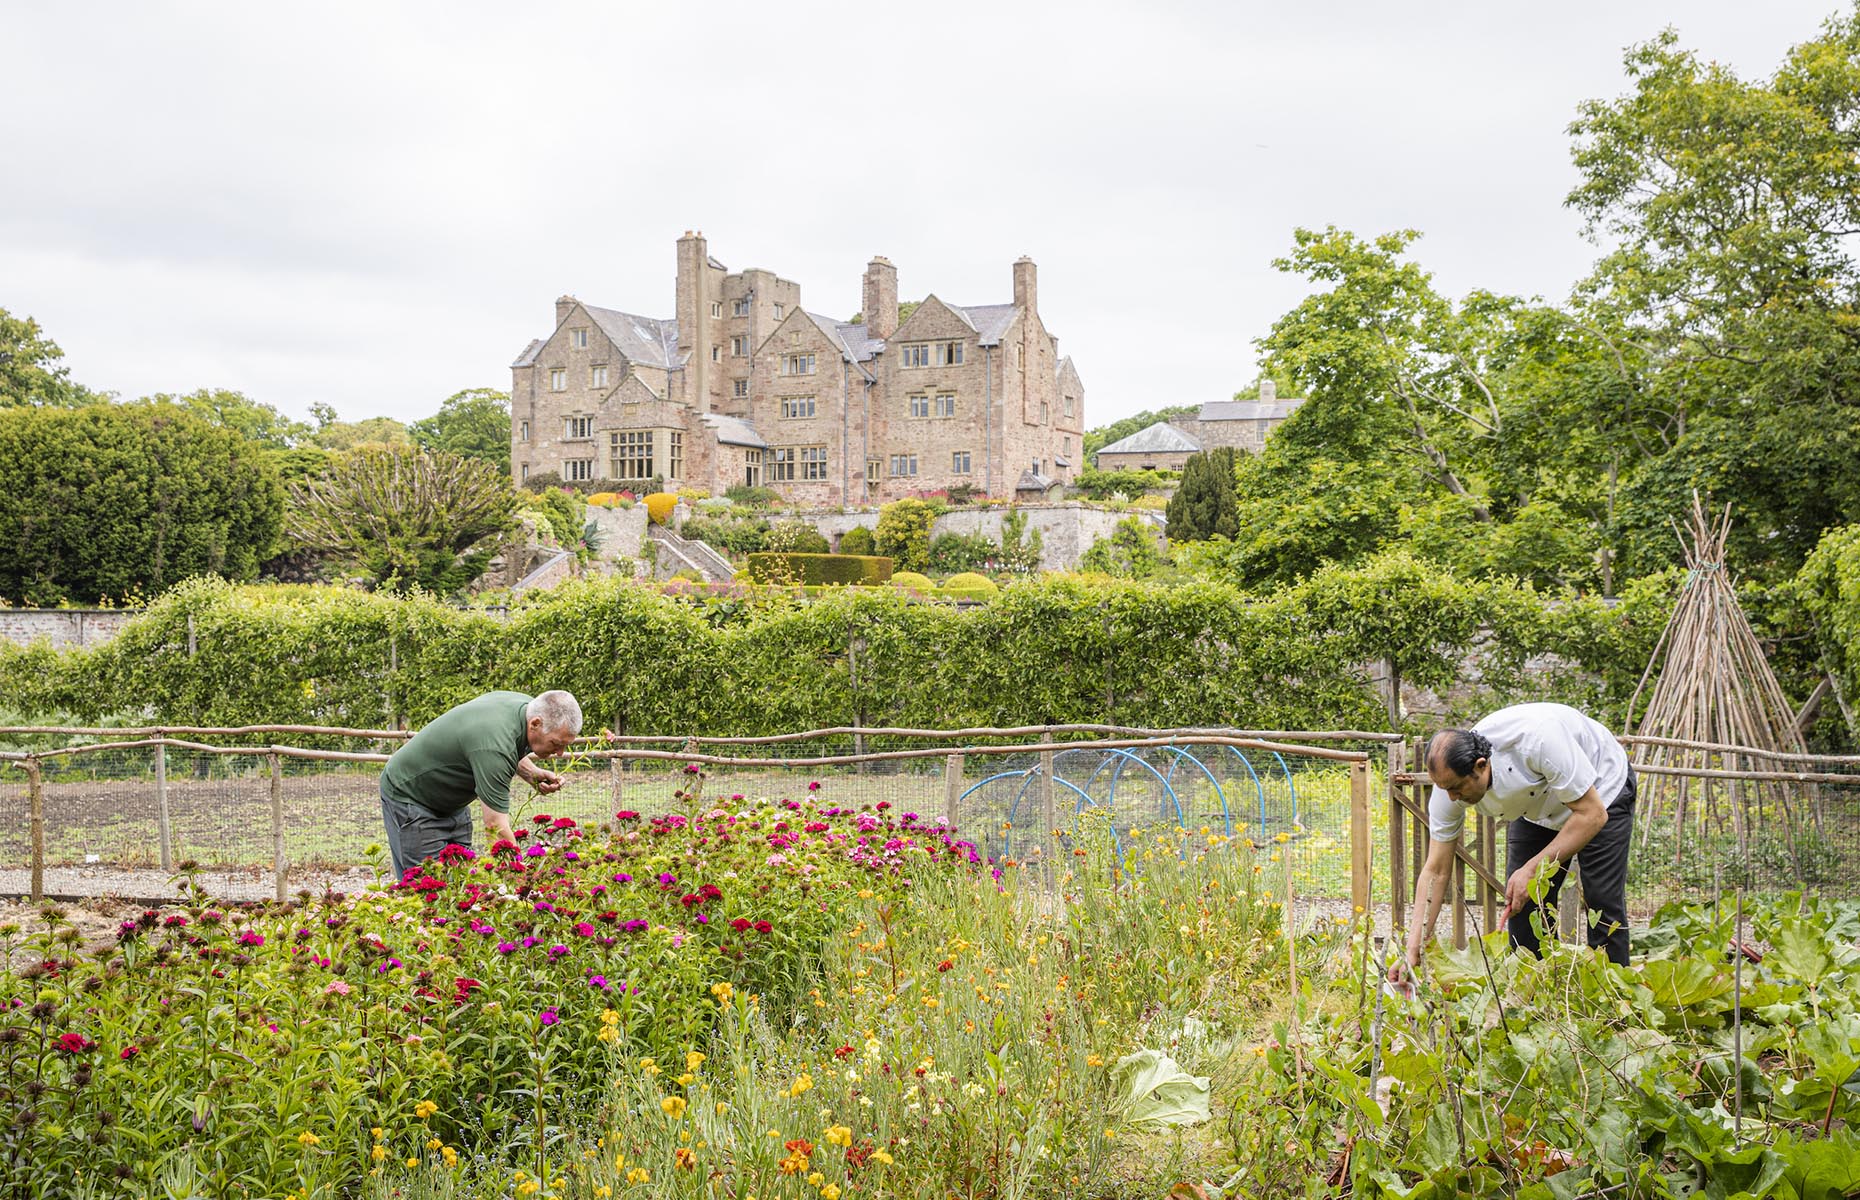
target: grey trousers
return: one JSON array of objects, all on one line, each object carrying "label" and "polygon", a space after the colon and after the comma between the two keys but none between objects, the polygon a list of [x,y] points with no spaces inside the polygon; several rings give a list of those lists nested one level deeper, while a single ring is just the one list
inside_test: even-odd
[{"label": "grey trousers", "polygon": [[384,825],[396,879],[403,879],[409,869],[430,858],[436,857],[449,843],[471,848],[473,843],[473,822],[470,805],[449,816],[438,814],[419,805],[398,801],[383,794],[381,798]]}]

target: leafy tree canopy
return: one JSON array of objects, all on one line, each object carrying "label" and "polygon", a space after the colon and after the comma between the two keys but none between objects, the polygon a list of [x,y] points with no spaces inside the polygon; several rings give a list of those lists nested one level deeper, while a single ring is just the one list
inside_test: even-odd
[{"label": "leafy tree canopy", "polygon": [[425,449],[436,450],[489,462],[508,475],[510,467],[511,420],[508,394],[493,389],[475,388],[456,392],[445,400],[436,414],[413,423],[407,430],[414,443]]},{"label": "leafy tree canopy", "polygon": [[230,430],[250,440],[274,449],[290,449],[308,439],[313,431],[310,425],[287,417],[273,406],[249,398],[235,390],[202,388],[187,394],[161,393],[141,398],[140,404],[171,404],[186,410],[210,424]]},{"label": "leafy tree canopy", "polygon": [[0,408],[29,405],[59,407],[73,407],[111,398],[106,395],[95,393],[70,379],[69,370],[62,362],[64,352],[30,316],[16,317],[0,307]]}]

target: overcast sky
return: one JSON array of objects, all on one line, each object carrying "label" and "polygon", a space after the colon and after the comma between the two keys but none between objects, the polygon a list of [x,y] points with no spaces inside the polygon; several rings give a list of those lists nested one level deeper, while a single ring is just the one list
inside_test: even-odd
[{"label": "overcast sky", "polygon": [[1152,407],[1225,398],[1256,375],[1255,341],[1305,290],[1270,267],[1300,225],[1425,232],[1417,251],[1443,287],[1562,297],[1596,255],[1561,202],[1573,180],[1566,129],[1580,100],[1623,92],[1622,48],[1674,24],[1689,47],[1759,77],[1835,10],[1834,0],[1572,0],[1559,4],[1276,3],[596,4],[69,4],[0,0],[0,109],[9,115],[0,198],[0,308],[39,319],[81,383],[129,396],[232,387],[300,417],[321,400],[345,417],[426,415],[456,389],[509,386],[508,365],[530,338],[549,333],[557,294],[652,316],[672,315],[675,238],[694,227],[730,269],[763,266],[799,283],[806,308],[844,319],[858,308],[860,271],[874,253],[898,265],[901,296],[979,305],[1011,299],[1011,262],[1024,253],[1038,261],[1040,311],[1085,380],[1089,426]]}]

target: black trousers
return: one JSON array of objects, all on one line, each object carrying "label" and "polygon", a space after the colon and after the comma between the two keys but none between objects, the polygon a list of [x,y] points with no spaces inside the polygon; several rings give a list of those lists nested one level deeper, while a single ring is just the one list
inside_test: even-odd
[{"label": "black trousers", "polygon": [[[1635,777],[1631,769],[1621,790],[1607,806],[1608,820],[1600,832],[1575,855],[1585,905],[1596,917],[1589,926],[1587,941],[1591,948],[1604,948],[1611,963],[1628,966],[1630,948],[1625,889],[1637,790]],[[1555,838],[1557,832],[1518,818],[1507,829],[1507,878],[1536,856]],[[1539,938],[1531,922],[1538,905],[1530,901],[1523,910],[1512,914],[1507,925],[1512,946],[1540,953]],[[1554,935],[1559,893],[1568,872],[1560,869],[1550,878],[1542,920],[1547,931]]]}]

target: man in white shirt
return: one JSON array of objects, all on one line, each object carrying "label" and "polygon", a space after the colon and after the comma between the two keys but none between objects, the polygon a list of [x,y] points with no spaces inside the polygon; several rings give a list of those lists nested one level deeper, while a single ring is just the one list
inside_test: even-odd
[{"label": "man in white shirt", "polygon": [[1498,710],[1467,730],[1443,730],[1430,742],[1426,768],[1434,785],[1429,807],[1430,849],[1417,882],[1405,959],[1389,973],[1398,982],[1419,963],[1423,942],[1430,936],[1446,893],[1450,869],[1468,807],[1508,822],[1505,910],[1512,945],[1538,952],[1540,943],[1531,919],[1537,907],[1528,890],[1541,865],[1553,864],[1544,899],[1544,925],[1553,923],[1566,862],[1574,858],[1580,868],[1585,905],[1597,914],[1589,928],[1588,945],[1604,949],[1612,962],[1626,966],[1630,956],[1624,886],[1636,795],[1635,780],[1623,747],[1607,728],[1573,708],[1555,703],[1531,703]]}]

